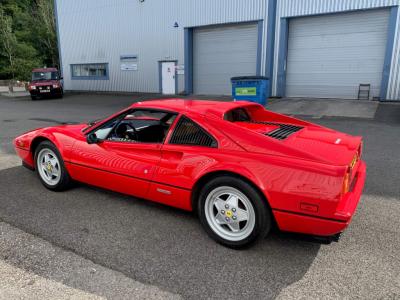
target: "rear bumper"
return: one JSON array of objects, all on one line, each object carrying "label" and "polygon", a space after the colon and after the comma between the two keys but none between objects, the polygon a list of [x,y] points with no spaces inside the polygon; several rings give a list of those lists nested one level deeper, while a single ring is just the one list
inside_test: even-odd
[{"label": "rear bumper", "polygon": [[280,230],[314,235],[319,236],[331,236],[344,231],[351,221],[360,200],[366,177],[366,166],[364,162],[361,162],[357,172],[355,182],[352,191],[348,193],[339,203],[335,212],[331,218],[322,217],[299,213],[280,210],[273,210],[274,216]]}]

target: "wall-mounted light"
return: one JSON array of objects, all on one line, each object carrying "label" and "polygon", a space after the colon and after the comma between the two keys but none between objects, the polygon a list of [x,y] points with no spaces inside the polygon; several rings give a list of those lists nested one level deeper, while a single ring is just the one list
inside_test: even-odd
[{"label": "wall-mounted light", "polygon": [[179,26],[178,22],[175,22],[173,26],[173,27],[178,28]]}]

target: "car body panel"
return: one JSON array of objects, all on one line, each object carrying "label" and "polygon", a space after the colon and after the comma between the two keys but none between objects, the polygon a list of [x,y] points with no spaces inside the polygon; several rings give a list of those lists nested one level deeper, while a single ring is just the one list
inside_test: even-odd
[{"label": "car body panel", "polygon": [[[198,184],[204,178],[228,173],[242,178],[258,189],[271,209],[279,228],[283,230],[319,235],[332,235],[344,230],[349,223],[360,199],[365,180],[366,169],[365,164],[361,159],[361,137],[355,137],[291,117],[271,112],[256,104],[248,102],[220,102],[170,99],[140,102],[90,126],[86,124],[58,126],[40,129],[23,134],[15,139],[16,151],[27,165],[34,167],[32,145],[43,139],[47,139],[54,143],[59,150],[65,162],[66,167],[72,178],[78,181],[187,210],[193,210],[193,197]],[[163,143],[159,144],[148,143],[125,143],[106,140],[100,143],[88,144],[85,137],[113,118],[132,109],[152,109],[173,112],[179,115],[172,124]],[[199,125],[219,143],[217,148],[195,145],[177,145],[169,143],[177,123],[183,115]],[[237,108],[245,109],[262,124],[247,122],[232,122],[225,120],[226,113]],[[282,123],[295,125],[302,128],[282,140],[278,140],[265,135],[276,128]],[[346,173],[351,170],[352,190],[343,194],[343,183]],[[267,121],[277,124],[263,124]]]},{"label": "car body panel", "polygon": [[96,172],[102,173],[101,183],[100,186],[119,191],[113,187],[115,181],[121,180],[121,176],[125,177],[123,181],[130,182],[119,192],[128,193],[137,197],[146,198],[150,183],[159,164],[161,157],[161,145],[130,143],[123,143],[107,141],[97,144],[89,144],[83,139],[78,139],[73,148],[73,155],[68,159],[70,175],[77,180],[86,182],[93,185],[98,185],[98,178],[92,175]]}]

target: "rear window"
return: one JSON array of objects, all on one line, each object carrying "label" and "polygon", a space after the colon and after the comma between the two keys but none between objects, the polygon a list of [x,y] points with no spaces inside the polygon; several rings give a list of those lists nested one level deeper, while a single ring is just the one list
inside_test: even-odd
[{"label": "rear window", "polygon": [[231,122],[247,122],[251,121],[251,118],[247,111],[243,108],[238,108],[228,112],[224,115],[224,119]]}]

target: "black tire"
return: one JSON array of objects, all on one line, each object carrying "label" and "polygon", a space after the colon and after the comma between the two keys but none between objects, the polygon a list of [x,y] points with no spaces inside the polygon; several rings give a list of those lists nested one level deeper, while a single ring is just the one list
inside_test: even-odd
[{"label": "black tire", "polygon": [[[206,183],[201,189],[197,203],[197,209],[200,221],[204,229],[210,237],[219,243],[230,248],[238,249],[247,247],[266,236],[269,232],[271,228],[272,219],[269,207],[264,198],[251,184],[237,177],[224,175],[213,179]],[[234,188],[238,190],[248,198],[252,205],[255,213],[255,222],[254,227],[250,234],[242,240],[234,241],[229,240],[222,237],[214,231],[208,222],[206,216],[206,199],[211,192],[220,187],[225,187],[225,186]]]},{"label": "black tire", "polygon": [[31,100],[33,101],[37,100],[37,96],[31,95]]},{"label": "black tire", "polygon": [[[67,189],[71,186],[72,180],[65,167],[64,162],[57,148],[54,144],[49,141],[43,141],[36,147],[34,157],[35,166],[36,172],[40,180],[45,187],[50,190],[55,191],[63,191]],[[50,185],[45,182],[41,176],[38,167],[38,155],[42,149],[49,149],[56,155],[59,162],[60,168],[60,173],[61,173],[59,182],[55,185]]]}]

